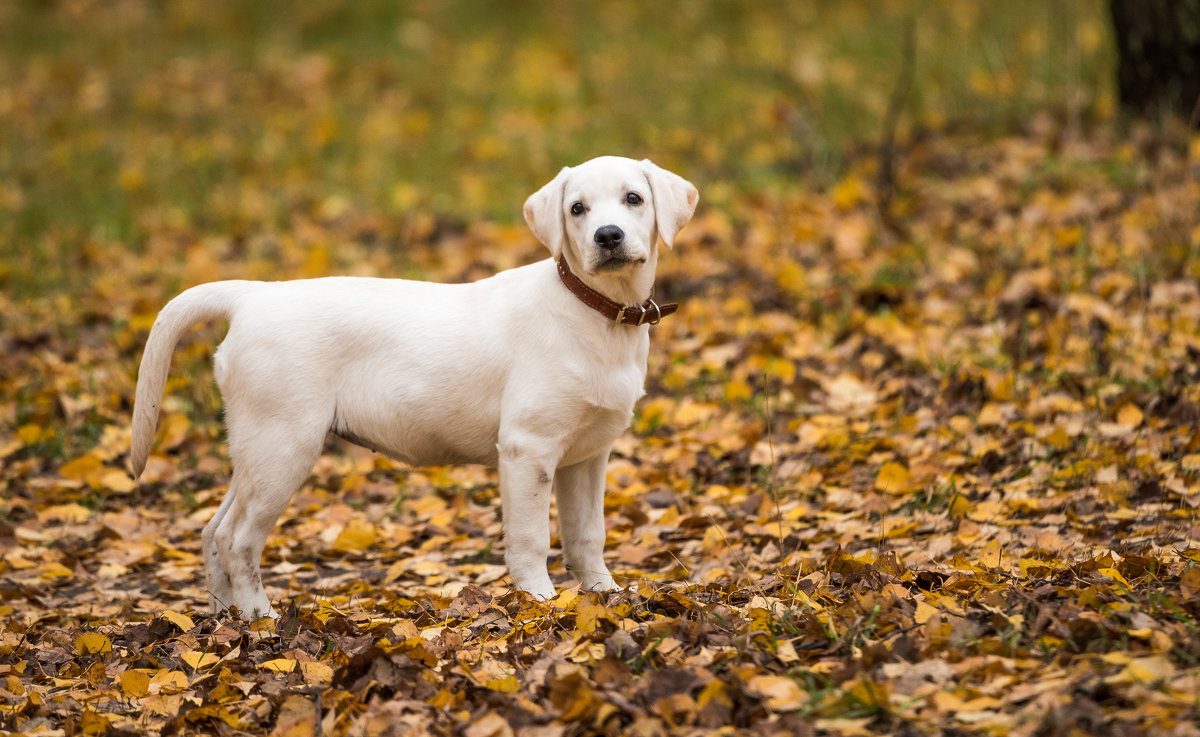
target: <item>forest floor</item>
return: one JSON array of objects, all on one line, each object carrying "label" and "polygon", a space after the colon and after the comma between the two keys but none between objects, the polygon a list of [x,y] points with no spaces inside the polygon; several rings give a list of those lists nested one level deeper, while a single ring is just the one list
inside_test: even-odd
[{"label": "forest floor", "polygon": [[[96,250],[80,257],[114,267],[79,294],[76,305],[0,302],[5,322],[3,411],[17,421],[0,448],[3,520],[0,524],[0,674],[5,680],[0,727],[28,734],[409,734],[682,734],[728,726],[765,733],[910,734],[1195,734],[1200,712],[1200,431],[1197,185],[1200,147],[1116,141],[1102,131],[1057,157],[1058,137],[942,137],[904,149],[892,230],[877,217],[869,159],[828,192],[744,201],[737,217],[703,209],[662,260],[658,291],[683,306],[653,331],[648,393],[609,467],[607,560],[627,591],[605,595],[580,593],[555,557],[559,597],[543,603],[513,591],[503,566],[496,475],[480,467],[410,469],[364,450],[332,443],[266,545],[265,584],[285,615],[277,622],[244,623],[207,616],[199,533],[224,494],[230,474],[209,363],[220,325],[196,331],[178,351],[155,452],[139,484],[122,471],[136,361],[156,309],[170,294],[156,275],[172,260],[193,279],[304,274],[336,257],[369,274],[414,270],[441,280],[471,279],[545,254],[523,227],[484,223],[460,227],[366,212],[298,213],[290,234],[238,242],[156,238],[142,253]],[[401,259],[374,246],[397,239],[410,245]]]}]

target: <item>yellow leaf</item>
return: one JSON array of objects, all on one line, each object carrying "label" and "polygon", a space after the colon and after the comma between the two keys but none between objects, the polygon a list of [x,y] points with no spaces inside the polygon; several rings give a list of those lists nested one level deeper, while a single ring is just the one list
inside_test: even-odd
[{"label": "yellow leaf", "polygon": [[1108,577],[1122,584],[1127,587],[1129,587],[1129,583],[1120,572],[1113,568],[1102,568],[1097,570],[1097,573]]},{"label": "yellow leaf", "polygon": [[[236,729],[242,725],[235,715],[229,712],[228,708],[217,704],[206,704],[187,712],[186,719],[191,722],[194,722],[206,718],[217,719]],[[292,733],[287,733],[290,737]]]},{"label": "yellow leaf", "polygon": [[161,450],[169,450],[181,445],[186,438],[192,423],[186,415],[175,413],[170,413],[161,421],[163,440],[158,444]]},{"label": "yellow leaf", "polygon": [[76,503],[69,503],[48,507],[38,512],[38,519],[42,522],[53,521],[78,524],[86,521],[93,515],[93,511]]},{"label": "yellow leaf", "polygon": [[383,583],[386,585],[395,581],[407,571],[411,561],[406,558],[401,558],[391,565],[385,573]]},{"label": "yellow leaf", "polygon": [[928,621],[931,617],[940,613],[937,608],[922,600],[918,601],[914,615],[914,621],[918,624],[923,624]]},{"label": "yellow leaf", "polygon": [[1172,678],[1176,673],[1176,667],[1164,656],[1158,655],[1136,658],[1129,662],[1121,672],[1110,680],[1127,683],[1151,683]]},{"label": "yellow leaf", "polygon": [[833,202],[839,209],[846,210],[851,208],[865,199],[866,190],[860,179],[853,175],[848,175],[834,187],[832,194]]},{"label": "yellow leaf", "polygon": [[886,462],[875,479],[874,489],[894,494],[901,494],[910,490],[912,483],[912,475],[904,465],[896,462]]},{"label": "yellow leaf", "polygon": [[785,640],[780,643],[776,649],[776,657],[782,662],[786,664],[792,664],[800,661],[800,656],[796,651],[794,645],[791,640]]},{"label": "yellow leaf", "polygon": [[576,604],[581,597],[581,593],[576,589],[567,588],[562,590],[552,599],[547,603],[555,609],[568,609]]},{"label": "yellow leaf", "polygon": [[770,709],[777,712],[792,711],[802,707],[806,701],[804,692],[794,680],[785,677],[772,675],[758,675],[751,678],[747,685],[748,690],[753,694],[763,698]]},{"label": "yellow leaf", "polygon": [[211,652],[189,651],[181,654],[180,658],[194,670],[198,670],[204,667],[218,663],[221,657]]},{"label": "yellow leaf", "polygon": [[365,486],[367,482],[367,478],[356,471],[352,471],[343,478],[341,485],[341,492],[344,493],[362,490]]},{"label": "yellow leaf", "polygon": [[520,684],[514,675],[510,674],[496,679],[489,680],[485,685],[489,690],[498,691],[505,693],[514,694],[520,689]]},{"label": "yellow leaf", "polygon": [[184,632],[188,632],[196,626],[191,618],[184,614],[170,610],[162,612],[161,616],[175,625]]},{"label": "yellow leaf", "polygon": [[732,702],[728,694],[728,690],[725,684],[721,680],[714,678],[705,687],[697,697],[697,706],[702,710],[709,702],[714,702],[726,706],[732,706]]},{"label": "yellow leaf", "polygon": [[129,493],[137,488],[137,482],[130,477],[127,472],[122,470],[113,468],[102,471],[95,480],[98,488],[118,493]]},{"label": "yellow leaf", "polygon": [[413,208],[418,202],[421,190],[410,182],[397,182],[392,187],[390,192],[392,205],[400,210],[408,210]]},{"label": "yellow leaf", "polygon": [[304,268],[304,274],[309,277],[318,277],[327,275],[329,272],[329,250],[327,244],[317,244],[309,250]]},{"label": "yellow leaf", "polygon": [[319,685],[330,685],[334,674],[333,668],[325,663],[317,661],[300,662],[300,668],[306,682],[310,684]]},{"label": "yellow leaf", "polygon": [[1051,448],[1057,450],[1064,450],[1071,447],[1071,440],[1065,429],[1061,427],[1055,427],[1054,430],[1041,439],[1042,441]]},{"label": "yellow leaf", "polygon": [[275,729],[271,732],[271,737],[311,737],[316,734],[318,716],[315,702],[310,697],[298,694],[293,694],[286,697],[280,707]]},{"label": "yellow leaf", "polygon": [[78,725],[79,733],[87,737],[97,737],[108,734],[112,727],[112,724],[108,715],[97,712],[89,708],[82,713]]},{"label": "yellow leaf", "polygon": [[76,640],[76,652],[81,655],[111,652],[112,646],[110,639],[106,636],[97,632],[89,632],[79,636]]},{"label": "yellow leaf", "polygon": [[144,169],[138,166],[132,165],[126,165],[119,170],[117,178],[117,182],[122,189],[128,192],[133,192],[144,188],[146,181]]},{"label": "yellow leaf", "polygon": [[1185,599],[1190,599],[1200,592],[1200,566],[1193,566],[1186,569],[1180,577],[1180,592]]},{"label": "yellow leaf", "polygon": [[1135,405],[1131,403],[1127,403],[1117,412],[1117,424],[1133,428],[1137,428],[1143,422],[1144,416],[1141,410]]},{"label": "yellow leaf", "polygon": [[4,679],[5,684],[4,688],[12,694],[19,697],[26,695],[26,689],[20,678],[15,675],[9,674]]},{"label": "yellow leaf", "polygon": [[995,402],[1003,402],[1012,401],[1015,397],[1014,379],[1012,374],[1005,374],[996,380],[993,386],[989,381],[991,399]]},{"label": "yellow leaf", "polygon": [[168,670],[164,669],[155,673],[150,680],[150,693],[154,694],[161,693],[165,693],[169,694],[176,693],[186,690],[189,685],[187,676],[183,671],[177,670]]},{"label": "yellow leaf", "polygon": [[872,707],[880,707],[888,705],[890,700],[889,695],[889,691],[885,685],[868,681],[860,680],[850,689],[850,694],[862,704]]},{"label": "yellow leaf", "polygon": [[43,565],[39,570],[39,576],[42,580],[49,581],[59,581],[69,579],[74,576],[74,572],[70,569],[58,562],[51,562]]},{"label": "yellow leaf", "polygon": [[581,602],[576,609],[576,627],[580,634],[585,635],[590,634],[596,630],[601,620],[607,620],[611,622],[611,618],[607,610],[604,606],[587,602]]},{"label": "yellow leaf", "polygon": [[768,377],[777,378],[781,380],[784,384],[790,384],[795,380],[796,372],[795,364],[785,359],[777,358],[772,358],[767,361],[764,371]]},{"label": "yellow leaf", "polygon": [[977,424],[981,427],[993,427],[1005,425],[1005,416],[1003,408],[999,405],[994,403],[988,403],[983,406],[977,418]]},{"label": "yellow leaf", "polygon": [[1047,575],[1054,570],[1061,570],[1066,568],[1066,565],[1056,560],[1043,560],[1031,558],[1021,558],[1018,562],[1021,577],[1026,578],[1031,575],[1040,577]]},{"label": "yellow leaf", "polygon": [[16,435],[18,440],[26,446],[35,444],[46,437],[48,432],[53,437],[53,431],[42,427],[39,425],[31,423],[20,426],[17,430]]},{"label": "yellow leaf", "polygon": [[1180,461],[1180,465],[1183,470],[1193,474],[1200,473],[1200,453],[1199,453],[1185,455]]},{"label": "yellow leaf", "polygon": [[65,478],[81,481],[86,481],[89,476],[99,470],[102,465],[101,460],[93,455],[89,454],[78,457],[59,468],[59,475]]},{"label": "yellow leaf", "polygon": [[949,516],[953,519],[959,519],[968,516],[971,512],[973,507],[969,500],[964,496],[956,493],[948,507]]},{"label": "yellow leaf", "polygon": [[297,667],[297,661],[293,659],[283,658],[266,661],[258,665],[259,668],[271,671],[277,674],[283,674],[292,672]]},{"label": "yellow leaf", "polygon": [[136,670],[126,670],[121,673],[118,678],[119,683],[122,690],[125,695],[132,698],[139,698],[147,695],[149,690],[150,678],[146,673]]},{"label": "yellow leaf", "polygon": [[11,455],[25,446],[25,443],[18,439],[13,439],[5,442],[0,442],[0,459],[5,458],[10,455]]},{"label": "yellow leaf", "polygon": [[1054,234],[1057,245],[1061,247],[1065,247],[1074,245],[1079,242],[1082,237],[1084,232],[1082,227],[1078,225],[1071,225],[1058,228]]},{"label": "yellow leaf", "polygon": [[351,520],[338,536],[332,545],[332,549],[338,552],[360,552],[369,548],[376,542],[378,534],[375,525],[365,520],[356,518]]},{"label": "yellow leaf", "polygon": [[640,434],[648,434],[665,421],[667,411],[673,407],[674,403],[671,399],[664,397],[658,397],[642,405],[639,418],[635,424],[634,431]]},{"label": "yellow leaf", "polygon": [[724,389],[725,401],[731,402],[750,399],[753,395],[753,390],[745,381],[734,379],[725,383]]},{"label": "yellow leaf", "polygon": [[776,276],[777,283],[787,292],[795,296],[802,296],[807,290],[807,276],[804,267],[793,261],[787,261],[780,267]]}]

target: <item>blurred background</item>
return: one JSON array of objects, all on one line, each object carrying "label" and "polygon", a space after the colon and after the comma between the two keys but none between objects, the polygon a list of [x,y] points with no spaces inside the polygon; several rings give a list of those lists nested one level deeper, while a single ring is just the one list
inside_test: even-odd
[{"label": "blurred background", "polygon": [[[227,278],[280,279],[344,274],[467,281],[546,256],[520,217],[523,200],[565,166],[603,153],[649,158],[696,183],[702,200],[673,257],[660,263],[660,287],[687,307],[659,336],[650,395],[696,395],[756,418],[765,387],[787,387],[774,411],[804,416],[840,371],[884,383],[897,368],[951,387],[1011,374],[1075,393],[1108,372],[1120,381],[1156,381],[1193,346],[1171,339],[1160,357],[1146,347],[1145,305],[1176,305],[1200,271],[1196,165],[1200,141],[1186,124],[1196,96],[1200,3],[1079,0],[934,3],[886,0],[649,3],[619,0],[601,3],[348,0],[17,0],[0,4],[0,339],[0,418],[17,436],[0,447],[32,461],[73,458],[125,424],[144,335],[166,300],[191,284]],[[222,326],[212,324],[176,353],[176,408],[217,439],[220,399],[207,376]],[[1058,307],[1091,301],[1106,299],[1105,330],[1093,329],[1086,313]]]},{"label": "blurred background", "polygon": [[[119,243],[135,251],[163,232],[187,239],[236,238],[294,227],[296,215],[323,217],[366,211],[383,218],[519,221],[522,200],[563,166],[606,152],[653,159],[701,184],[705,208],[728,208],[735,195],[827,188],[843,177],[850,156],[879,144],[890,99],[903,73],[912,80],[895,125],[899,141],[965,127],[988,135],[1024,130],[1041,115],[1073,130],[1115,116],[1115,55],[1107,4],[1095,1],[975,3],[730,1],[600,3],[337,0],[236,2],[232,0],[32,0],[0,4],[0,284],[20,298],[80,277],[80,251]],[[911,26],[913,53],[906,61],[905,43]]]}]

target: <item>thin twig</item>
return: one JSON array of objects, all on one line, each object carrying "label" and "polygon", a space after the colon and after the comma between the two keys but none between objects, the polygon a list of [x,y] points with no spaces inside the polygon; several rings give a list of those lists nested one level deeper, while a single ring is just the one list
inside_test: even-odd
[{"label": "thin twig", "polygon": [[879,168],[876,182],[877,204],[880,216],[885,225],[895,230],[897,226],[888,213],[895,188],[895,169],[894,164],[896,131],[904,106],[907,101],[914,81],[916,52],[915,23],[911,15],[905,21],[903,35],[902,58],[898,77],[889,100],[884,121],[879,156]]}]

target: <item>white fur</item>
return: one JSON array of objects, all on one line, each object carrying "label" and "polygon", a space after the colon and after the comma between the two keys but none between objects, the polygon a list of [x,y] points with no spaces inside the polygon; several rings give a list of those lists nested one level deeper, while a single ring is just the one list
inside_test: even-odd
[{"label": "white fur", "polygon": [[[635,401],[642,395],[648,349],[648,326],[615,325],[583,304],[561,284],[552,258],[469,284],[448,285],[400,280],[342,277],[280,282],[225,281],[197,286],[174,298],[161,312],[149,336],[136,389],[130,469],[139,476],[149,453],[173,349],[184,330],[197,321],[226,317],[231,326],[215,357],[215,374],[224,399],[233,474],[229,492],[202,534],[207,580],[213,611],[233,606],[244,616],[275,615],[261,581],[259,563],[265,540],[296,489],[307,478],[329,432],[417,466],[471,461],[499,467],[507,566],[518,588],[546,599],[556,594],[545,566],[550,547],[549,510],[551,489],[557,496],[565,562],[585,589],[606,590],[616,586],[603,560],[605,467],[612,444],[628,425]],[[660,237],[668,246],[694,213],[698,192],[689,182],[646,161],[606,156],[563,171],[525,202],[525,217],[532,230],[556,257],[562,252],[579,278],[614,301],[639,305],[651,293]],[[618,225],[627,236],[609,264],[592,236],[603,225]],[[626,201],[631,190],[644,198],[640,207]],[[577,201],[587,209],[581,216],[570,211]]]}]

